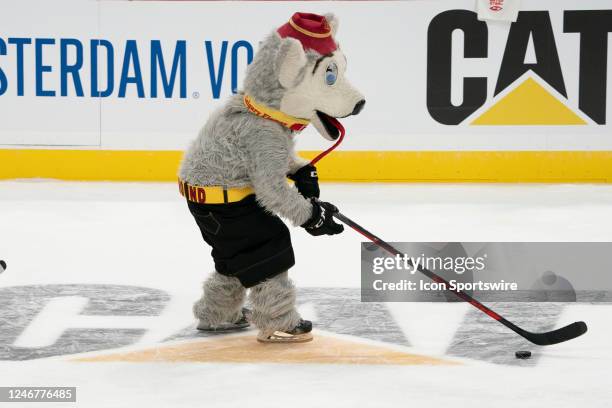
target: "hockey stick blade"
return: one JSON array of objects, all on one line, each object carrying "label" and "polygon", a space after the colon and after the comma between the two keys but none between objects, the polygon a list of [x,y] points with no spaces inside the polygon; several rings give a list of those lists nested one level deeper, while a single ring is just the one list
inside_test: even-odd
[{"label": "hockey stick blade", "polygon": [[531,342],[537,345],[543,346],[556,344],[571,340],[582,335],[588,331],[586,323],[582,321],[578,321],[561,328],[549,332],[541,333],[534,333],[526,331],[517,327],[520,331],[515,331]]},{"label": "hockey stick blade", "polygon": [[[461,299],[467,302],[500,323],[534,344],[543,346],[556,344],[570,340],[580,336],[587,332],[587,326],[585,322],[579,321],[553,331],[542,333],[533,333],[525,330],[516,325],[469,295],[462,291],[447,289]],[[402,252],[398,250],[391,245],[370,232],[339,212],[335,212],[333,216],[365,237],[381,248],[394,255],[402,255]],[[418,265],[417,270],[429,278],[436,282],[443,283],[449,288],[448,282],[433,272]],[[410,260],[408,263],[413,266]]]}]

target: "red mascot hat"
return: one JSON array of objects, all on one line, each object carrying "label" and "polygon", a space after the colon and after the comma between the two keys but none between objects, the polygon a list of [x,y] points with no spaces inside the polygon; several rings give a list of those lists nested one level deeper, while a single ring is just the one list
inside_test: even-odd
[{"label": "red mascot hat", "polygon": [[337,49],[337,45],[332,36],[332,31],[330,26],[325,17],[316,14],[296,12],[287,23],[280,27],[277,31],[281,38],[290,37],[294,38],[301,42],[304,49],[311,49],[323,55],[331,53]]}]

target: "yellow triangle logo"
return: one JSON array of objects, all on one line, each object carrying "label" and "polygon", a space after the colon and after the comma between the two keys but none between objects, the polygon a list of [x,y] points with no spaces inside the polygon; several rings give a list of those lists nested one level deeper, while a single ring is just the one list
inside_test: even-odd
[{"label": "yellow triangle logo", "polygon": [[528,78],[473,121],[470,125],[585,125],[586,122],[545,89],[532,78]]},{"label": "yellow triangle logo", "polygon": [[311,342],[296,344],[264,344],[257,342],[255,336],[230,336],[170,345],[161,345],[148,349],[119,353],[104,354],[78,358],[74,361],[87,362],[213,362],[246,363],[294,363],[342,364],[409,365],[456,365],[461,363],[443,358],[414,354],[385,346],[358,342],[329,336],[324,336],[317,333]]}]

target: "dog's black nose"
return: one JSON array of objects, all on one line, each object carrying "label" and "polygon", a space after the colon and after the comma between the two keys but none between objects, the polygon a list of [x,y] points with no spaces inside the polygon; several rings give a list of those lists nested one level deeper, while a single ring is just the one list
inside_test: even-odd
[{"label": "dog's black nose", "polygon": [[352,115],[356,115],[360,113],[362,110],[366,102],[365,99],[362,99],[356,104],[353,111],[352,110]]}]

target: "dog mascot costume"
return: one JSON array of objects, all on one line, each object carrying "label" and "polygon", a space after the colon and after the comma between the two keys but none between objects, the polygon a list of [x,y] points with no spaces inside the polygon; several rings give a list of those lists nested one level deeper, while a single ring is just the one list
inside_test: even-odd
[{"label": "dog mascot costume", "polygon": [[[344,227],[333,221],[334,206],[318,200],[319,186],[315,167],[297,156],[294,150],[294,137],[311,122],[320,134],[329,140],[336,140],[340,134],[337,118],[359,113],[365,104],[364,97],[345,79],[346,59],[334,39],[338,26],[338,20],[331,14],[323,16],[305,13],[295,13],[288,22],[272,33],[263,41],[246,74],[243,91],[229,98],[226,104],[212,115],[186,153],[180,169],[179,187],[206,243],[211,246],[216,270],[204,283],[202,298],[193,306],[200,330],[231,330],[245,327],[252,323],[259,329],[258,340],[264,342],[299,342],[311,340],[312,323],[302,319],[295,308],[296,292],[287,272],[295,263],[289,231],[279,217],[285,218],[314,236],[340,234]],[[252,311],[243,307],[248,288]],[[287,177],[295,181],[294,187],[288,183]]]}]

